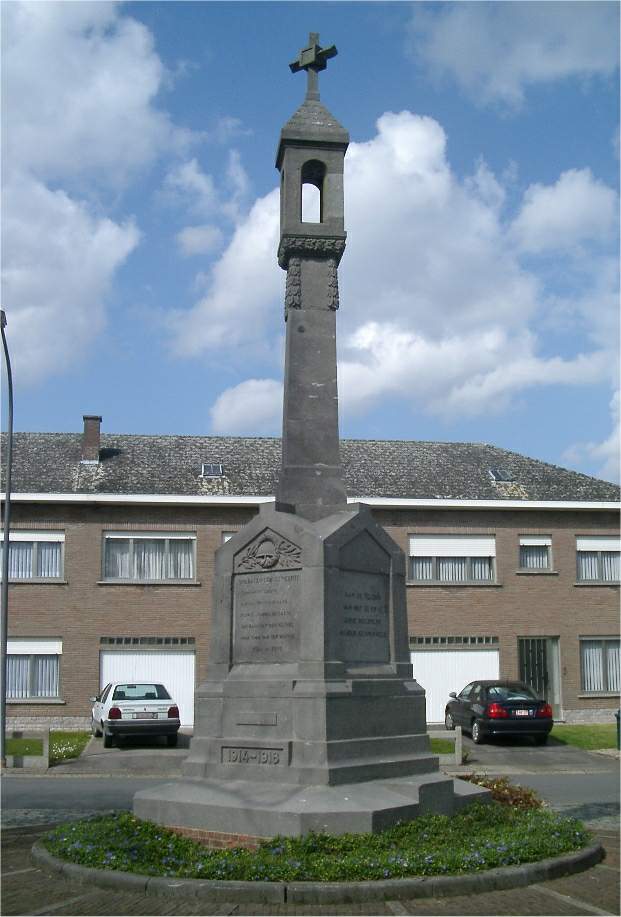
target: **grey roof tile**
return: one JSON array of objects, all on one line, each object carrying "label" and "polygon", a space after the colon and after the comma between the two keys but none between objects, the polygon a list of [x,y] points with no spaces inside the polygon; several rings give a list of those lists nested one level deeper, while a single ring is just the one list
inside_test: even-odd
[{"label": "grey roof tile", "polygon": [[[272,496],[281,459],[280,438],[153,435],[102,434],[99,465],[80,464],[81,433],[15,433],[14,438],[13,492],[47,493],[169,494],[182,496],[207,494]],[[484,443],[352,440],[340,441],[348,495],[361,497],[428,498],[576,501],[619,501],[619,486]],[[201,464],[211,462],[224,464],[223,478],[201,478]],[[495,483],[488,470],[500,467],[512,481]]]}]

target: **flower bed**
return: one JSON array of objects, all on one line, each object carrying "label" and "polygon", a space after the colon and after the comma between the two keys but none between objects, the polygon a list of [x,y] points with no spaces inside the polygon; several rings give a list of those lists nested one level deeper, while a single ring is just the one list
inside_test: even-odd
[{"label": "flower bed", "polygon": [[154,824],[138,820],[130,812],[100,817],[58,827],[43,839],[44,846],[55,856],[85,866],[157,876],[247,881],[358,881],[423,876],[456,875],[510,865],[533,862],[584,848],[592,838],[578,821],[562,817],[542,808],[523,808],[492,803],[474,804],[455,816],[426,815],[377,834],[349,834],[337,836],[311,834],[301,838],[274,838],[253,851],[244,849],[212,850]]}]

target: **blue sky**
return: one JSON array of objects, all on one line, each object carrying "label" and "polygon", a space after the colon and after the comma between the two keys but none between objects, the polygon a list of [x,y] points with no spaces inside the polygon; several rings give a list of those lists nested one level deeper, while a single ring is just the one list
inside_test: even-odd
[{"label": "blue sky", "polygon": [[618,4],[605,2],[411,3],[241,2],[33,3],[3,4],[3,292],[16,388],[16,430],[78,431],[83,413],[100,413],[105,432],[272,435],[280,433],[284,276],[275,259],[278,232],[276,150],[280,128],[304,99],[305,77],[287,69],[312,29],[340,52],[320,78],[321,99],[352,135],[346,162],[346,225],[349,243],[340,267],[341,307],[338,315],[341,430],[344,437],[483,441],[609,479],[618,479],[618,175],[619,169]]}]

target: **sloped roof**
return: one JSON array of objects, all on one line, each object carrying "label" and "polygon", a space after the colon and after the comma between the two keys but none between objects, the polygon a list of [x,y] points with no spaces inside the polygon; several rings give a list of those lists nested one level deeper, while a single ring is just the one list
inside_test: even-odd
[{"label": "sloped roof", "polygon": [[331,142],[343,143],[347,144],[349,140],[348,132],[320,101],[306,99],[282,128],[281,139],[317,140]]},{"label": "sloped roof", "polygon": [[[14,493],[86,494],[203,495],[273,496],[281,460],[281,446],[279,438],[102,434],[99,464],[80,464],[81,433],[15,433],[12,489]],[[341,453],[349,497],[432,499],[563,501],[619,501],[620,489],[616,485],[484,443],[341,440]],[[223,477],[202,478],[202,463],[223,463]],[[489,469],[500,469],[509,481],[494,482]]]}]

